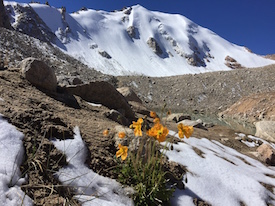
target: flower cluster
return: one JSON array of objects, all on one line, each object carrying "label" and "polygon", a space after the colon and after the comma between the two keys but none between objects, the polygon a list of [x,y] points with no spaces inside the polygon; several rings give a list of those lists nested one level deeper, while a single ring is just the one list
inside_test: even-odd
[{"label": "flower cluster", "polygon": [[[169,132],[168,128],[162,125],[160,120],[157,115],[156,112],[150,111],[150,116],[154,119],[153,121],[154,125],[150,129],[146,131],[146,135],[153,138],[159,142],[164,142]],[[144,121],[141,117],[135,122],[134,120],[130,126],[130,128],[134,129],[134,134],[136,137],[140,137],[144,136],[142,130]],[[181,123],[179,124],[178,125],[178,134],[180,138],[184,138],[184,135],[187,139],[188,138],[192,135],[193,131],[194,130],[192,126],[186,126]],[[117,158],[121,157],[121,161],[122,159],[123,161],[127,158],[128,154],[128,148],[127,146],[123,146],[120,144],[118,145],[119,149],[116,153]],[[119,132],[118,136],[119,138],[123,138],[126,136],[125,132]],[[109,130],[105,130],[103,133],[106,137],[109,133]]]},{"label": "flower cluster", "polygon": [[192,135],[194,129],[193,126],[186,126],[181,123],[179,123],[178,126],[178,134],[180,138],[184,138],[184,135],[187,139],[188,138]]}]

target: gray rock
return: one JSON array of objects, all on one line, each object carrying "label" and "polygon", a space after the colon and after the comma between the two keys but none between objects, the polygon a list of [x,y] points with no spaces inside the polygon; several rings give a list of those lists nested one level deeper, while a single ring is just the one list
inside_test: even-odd
[{"label": "gray rock", "polygon": [[113,109],[109,111],[110,112],[105,113],[105,116],[110,119],[114,121],[119,123],[119,124],[127,126],[130,125],[130,122],[123,114],[116,110]]},{"label": "gray rock", "polygon": [[207,130],[203,125],[202,121],[199,119],[195,121],[186,119],[184,120],[183,120],[177,123],[182,123],[183,125],[192,126],[196,128],[199,128]]},{"label": "gray rock", "polygon": [[112,57],[105,51],[101,51],[101,50],[97,52],[103,57],[108,58],[106,59],[111,59]]},{"label": "gray rock", "polygon": [[139,33],[137,29],[138,28],[133,27],[135,26],[130,26],[127,28],[127,32],[128,34],[131,38],[138,39],[139,37]]},{"label": "gray rock", "polygon": [[147,42],[148,45],[153,51],[155,53],[158,55],[162,55],[163,53],[163,52],[157,42],[154,38],[150,37]]},{"label": "gray rock", "polygon": [[131,106],[134,112],[144,115],[150,116],[150,110],[149,110],[142,104],[138,102],[132,101],[128,101],[128,102]]},{"label": "gray rock", "polygon": [[257,136],[263,139],[270,141],[275,142],[275,121],[260,121],[255,124],[256,128],[256,132],[255,136]]},{"label": "gray rock", "polygon": [[263,144],[257,148],[258,156],[259,159],[269,165],[275,166],[275,152],[274,147],[273,149],[270,145],[266,144]]},{"label": "gray rock", "polygon": [[164,118],[166,121],[172,121],[176,122],[176,123],[186,119],[189,120],[191,120],[191,116],[187,114],[179,113],[173,113]]},{"label": "gray rock", "polygon": [[33,58],[29,58],[25,59],[21,62],[20,66],[22,73],[23,77],[27,79],[30,83],[37,87],[51,91],[56,91],[57,85],[57,79],[55,74],[52,68],[51,68],[43,62],[37,59]]},{"label": "gray rock", "polygon": [[128,101],[132,101],[140,103],[142,103],[141,99],[140,99],[132,89],[128,87],[120,87],[122,88],[117,88],[117,91],[121,93],[127,100]]},{"label": "gray rock", "polygon": [[245,68],[240,64],[233,58],[229,56],[226,56],[225,59],[225,65],[232,69],[238,69]]},{"label": "gray rock", "polygon": [[64,88],[68,93],[79,96],[86,101],[93,103],[101,104],[111,109],[114,109],[118,111],[124,116],[131,119],[134,118],[134,113],[131,108],[126,99],[122,94],[117,91],[115,87],[110,84],[110,83],[102,81],[97,81],[93,82],[88,83],[90,84],[72,85],[68,86]]}]

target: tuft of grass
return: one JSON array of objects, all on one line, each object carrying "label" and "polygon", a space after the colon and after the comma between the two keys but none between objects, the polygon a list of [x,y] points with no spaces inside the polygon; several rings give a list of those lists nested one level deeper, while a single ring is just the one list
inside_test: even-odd
[{"label": "tuft of grass", "polygon": [[118,181],[124,184],[132,186],[134,188],[135,192],[132,197],[136,205],[169,205],[169,201],[175,191],[175,187],[168,187],[167,181],[165,177],[166,173],[163,169],[162,156],[163,155],[156,150],[156,142],[151,139],[147,141],[143,138],[143,146],[146,148],[143,156],[140,149],[137,153],[130,153],[129,156],[125,162],[120,164],[116,171],[118,174]]}]

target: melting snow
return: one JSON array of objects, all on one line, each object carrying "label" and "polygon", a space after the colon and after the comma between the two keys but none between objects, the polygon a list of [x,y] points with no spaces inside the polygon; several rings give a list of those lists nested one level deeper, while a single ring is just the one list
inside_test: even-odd
[{"label": "melting snow", "polygon": [[22,205],[27,206],[32,205],[32,200],[21,190],[20,185],[25,182],[25,178],[21,178],[20,166],[23,160],[24,154],[24,150],[22,140],[24,136],[21,132],[17,131],[15,127],[10,124],[0,116],[0,201],[1,205],[13,206]]},{"label": "melting snow", "polygon": [[69,185],[75,188],[77,194],[76,198],[83,203],[84,206],[89,205],[102,205],[111,206],[115,204],[118,205],[133,205],[132,200],[127,197],[123,194],[124,190],[118,182],[109,178],[101,176],[89,169],[84,163],[86,160],[87,153],[87,149],[81,137],[80,132],[78,126],[74,130],[75,135],[74,139],[64,140],[57,140],[53,141],[54,145],[66,155],[69,164],[58,172],[57,175],[60,181],[65,185]]},{"label": "melting snow", "polygon": [[[275,206],[275,191],[272,192],[265,188],[262,184],[267,184],[274,188],[275,188],[275,167],[267,167],[258,161],[242,154],[231,148],[227,147],[216,141],[211,141],[205,138],[199,139],[191,137],[183,143],[174,144],[174,150],[166,153],[169,158],[169,160],[177,162],[187,167],[188,173],[187,172],[188,181],[186,190],[181,191],[177,190],[173,199],[173,205],[193,205],[192,200],[195,198],[203,199],[212,205],[235,206],[239,206],[241,202],[248,206],[260,205],[265,206],[267,202]],[[203,154],[198,155],[193,148],[199,149]],[[174,132],[170,133],[177,136]]]}]

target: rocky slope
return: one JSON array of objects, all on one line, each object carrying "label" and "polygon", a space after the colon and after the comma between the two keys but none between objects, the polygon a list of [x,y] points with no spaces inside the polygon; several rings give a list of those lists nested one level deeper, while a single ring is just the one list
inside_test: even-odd
[{"label": "rocky slope", "polygon": [[175,111],[180,111],[208,113],[217,113],[222,111],[236,102],[242,97],[252,94],[267,92],[275,90],[275,65],[252,69],[244,69],[229,71],[207,73],[201,74],[176,76],[172,77],[156,78],[141,76],[125,76],[117,77],[119,87],[128,86],[132,88],[145,103],[150,108],[160,109],[165,103],[171,109]]},{"label": "rocky slope", "polygon": [[233,118],[239,120],[237,121],[249,122],[253,123],[254,122],[266,120],[267,121],[275,121],[275,93],[274,91],[272,92],[262,93],[246,96],[242,98],[234,104],[224,111],[218,114],[224,118],[229,118],[227,117]]}]

